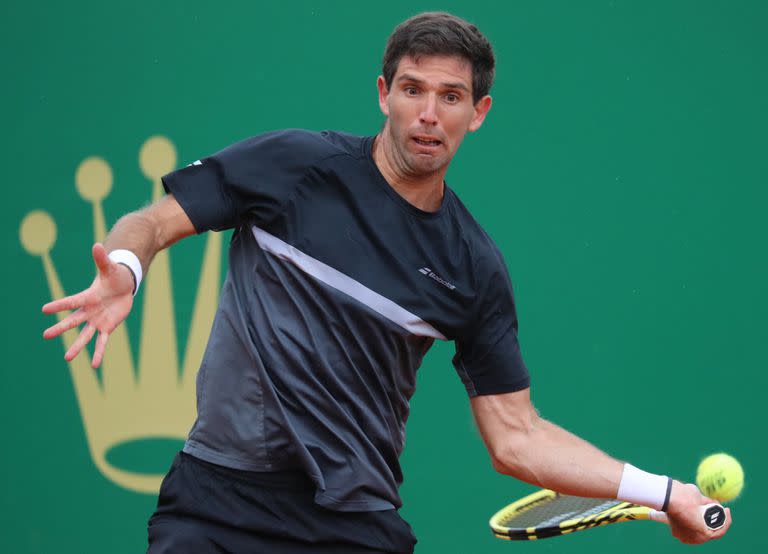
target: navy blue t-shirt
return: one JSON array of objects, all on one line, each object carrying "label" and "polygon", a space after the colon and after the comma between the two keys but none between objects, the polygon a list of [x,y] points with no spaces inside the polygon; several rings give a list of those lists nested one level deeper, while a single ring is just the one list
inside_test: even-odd
[{"label": "navy blue t-shirt", "polygon": [[512,289],[504,261],[494,244],[448,186],[439,210],[427,213],[411,205],[388,184],[372,159],[373,138],[338,133],[285,130],[252,137],[162,178],[166,190],[174,195],[199,232],[235,228],[229,251],[229,267],[211,334],[197,378],[198,417],[183,450],[218,465],[253,471],[301,469],[316,483],[315,501],[327,508],[345,511],[383,510],[401,506],[398,490],[402,477],[399,461],[418,366],[435,339],[455,341],[454,365],[470,396],[511,392],[529,387],[529,375],[521,357]]}]

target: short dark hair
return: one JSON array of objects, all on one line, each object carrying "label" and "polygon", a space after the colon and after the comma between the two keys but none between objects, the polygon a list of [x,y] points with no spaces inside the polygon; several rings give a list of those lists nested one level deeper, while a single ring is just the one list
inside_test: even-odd
[{"label": "short dark hair", "polygon": [[382,63],[382,74],[389,89],[400,61],[404,56],[409,56],[417,60],[420,56],[435,55],[458,56],[470,62],[472,70],[472,91],[474,104],[489,93],[493,82],[495,69],[495,60],[492,48],[489,42],[476,26],[456,16],[443,12],[425,12],[412,17],[397,26],[388,39]]}]

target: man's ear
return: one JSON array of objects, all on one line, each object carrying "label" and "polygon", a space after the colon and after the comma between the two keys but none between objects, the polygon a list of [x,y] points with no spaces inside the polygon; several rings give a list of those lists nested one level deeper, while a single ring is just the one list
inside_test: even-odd
[{"label": "man's ear", "polygon": [[380,109],[385,116],[389,118],[389,110],[387,102],[388,97],[389,93],[384,77],[380,75],[377,80],[378,96]]},{"label": "man's ear", "polygon": [[486,95],[477,102],[474,107],[474,114],[467,131],[473,132],[480,128],[492,104],[492,96]]}]

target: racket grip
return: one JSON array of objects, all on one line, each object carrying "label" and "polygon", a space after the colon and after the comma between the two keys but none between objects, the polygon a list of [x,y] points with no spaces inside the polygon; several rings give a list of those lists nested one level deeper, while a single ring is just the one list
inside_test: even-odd
[{"label": "racket grip", "polygon": [[712,503],[700,507],[701,514],[708,528],[715,530],[720,528],[726,523],[726,513],[724,508],[720,504]]},{"label": "racket grip", "polygon": [[[726,523],[726,514],[724,508],[720,505],[716,503],[709,504],[700,506],[700,512],[703,519],[708,528],[715,530],[720,528]],[[664,512],[651,509],[649,513],[649,519],[668,524],[669,520],[668,515]]]}]

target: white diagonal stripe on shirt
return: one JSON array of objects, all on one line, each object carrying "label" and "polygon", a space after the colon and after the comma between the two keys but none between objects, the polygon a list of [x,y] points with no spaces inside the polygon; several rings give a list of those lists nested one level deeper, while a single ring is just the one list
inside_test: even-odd
[{"label": "white diagonal stripe on shirt", "polygon": [[441,340],[447,340],[445,336],[428,323],[391,300],[368,288],[359,282],[288,244],[260,228],[253,226],[252,231],[258,243],[262,249],[282,259],[289,261],[307,274],[324,283],[348,295],[399,326],[416,335],[430,337]]}]

